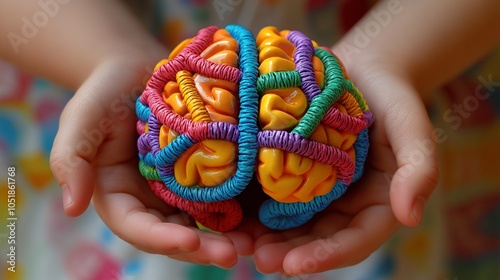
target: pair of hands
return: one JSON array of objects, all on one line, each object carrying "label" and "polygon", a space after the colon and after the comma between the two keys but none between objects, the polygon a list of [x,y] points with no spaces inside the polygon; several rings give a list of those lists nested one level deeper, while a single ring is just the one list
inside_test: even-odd
[{"label": "pair of hands", "polygon": [[[345,65],[353,81],[366,98],[375,120],[370,132],[370,151],[362,179],[350,186],[348,192],[308,223],[298,228],[284,231],[273,231],[265,228],[254,219],[245,220],[236,230],[222,234],[204,232],[189,224],[185,217],[155,196],[139,172],[137,162],[134,101],[149,75],[147,64],[152,65],[157,61],[132,60],[128,58],[113,57],[100,64],[82,85],[64,109],[51,156],[51,167],[62,188],[65,211],[68,216],[78,216],[84,212],[91,200],[98,214],[116,235],[139,249],[150,253],[167,255],[174,259],[229,268],[236,264],[238,255],[253,255],[258,270],[264,273],[279,272],[286,275],[299,275],[353,265],[365,259],[395,232],[400,225],[415,226],[419,224],[424,204],[436,184],[437,174],[432,127],[422,102],[411,83],[399,72],[383,63],[371,62]],[[423,142],[428,149],[422,149]]]}]

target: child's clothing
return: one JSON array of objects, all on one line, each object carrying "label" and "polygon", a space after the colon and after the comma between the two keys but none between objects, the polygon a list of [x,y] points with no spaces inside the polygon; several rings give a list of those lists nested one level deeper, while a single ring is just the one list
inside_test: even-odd
[{"label": "child's clothing", "polygon": [[[235,268],[227,271],[213,267],[178,262],[165,257],[141,252],[117,238],[102,222],[91,207],[83,216],[75,219],[66,217],[63,212],[60,190],[50,172],[48,161],[60,114],[71,93],[46,81],[29,76],[0,61],[0,163],[1,169],[0,200],[0,221],[7,221],[7,166],[16,167],[16,273],[9,272],[7,260],[9,227],[0,227],[0,279],[87,279],[98,280],[121,279],[131,280],[192,279],[220,280],[227,279],[281,279],[280,275],[262,275],[256,271],[250,258],[242,258]],[[362,263],[354,267],[301,277],[304,279],[500,279],[500,147],[496,144],[500,138],[500,51],[488,57],[434,94],[429,106],[438,134],[441,174],[440,186],[428,203],[422,225],[415,229],[404,228],[383,247]],[[211,25],[222,27],[230,23],[242,24],[255,32],[267,25],[274,25],[281,29],[300,30],[321,45],[331,46],[376,1],[370,0],[296,0],[290,1],[276,0],[245,1],[241,0],[177,1],[128,1],[131,7],[141,6],[140,16],[170,49],[186,38],[194,36],[199,29]],[[379,28],[383,28],[383,22],[378,22]]]}]

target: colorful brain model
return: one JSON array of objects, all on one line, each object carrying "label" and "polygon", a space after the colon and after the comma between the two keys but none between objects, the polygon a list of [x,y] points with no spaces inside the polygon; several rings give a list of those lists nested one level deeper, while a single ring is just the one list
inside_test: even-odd
[{"label": "colorful brain model", "polygon": [[[221,232],[228,231],[238,226],[243,216],[239,195],[248,187],[261,189],[269,198],[260,205],[258,214],[262,223],[271,229],[287,229],[302,225],[344,193],[349,185],[361,176],[369,145],[367,128],[373,119],[363,97],[347,76],[341,64],[328,48],[322,48],[298,31],[280,31],[273,27],[262,28],[256,38],[242,26],[231,25],[223,29],[211,27],[200,30],[196,37],[185,40],[174,49],[168,58],[159,62],[145,89],[136,104],[139,158],[139,169],[148,182],[153,192],[168,204],[192,216],[199,226]],[[250,184],[251,178],[257,178],[259,185]]]}]

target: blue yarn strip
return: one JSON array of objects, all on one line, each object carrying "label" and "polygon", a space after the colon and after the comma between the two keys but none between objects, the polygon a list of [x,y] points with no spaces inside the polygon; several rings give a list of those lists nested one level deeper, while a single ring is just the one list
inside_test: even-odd
[{"label": "blue yarn strip", "polygon": [[325,209],[333,201],[337,199],[345,193],[347,186],[338,181],[337,181],[332,189],[325,195],[321,196],[317,196],[309,202],[282,203],[271,199],[266,200],[259,209],[259,218],[262,223],[271,229],[282,230],[293,228],[302,225],[308,221],[317,213]]},{"label": "blue yarn strip", "polygon": [[354,182],[360,179],[362,175],[364,170],[364,166],[368,153],[369,147],[369,143],[368,128],[365,128],[365,129],[361,131],[356,140],[354,144],[353,144],[355,152],[355,160],[356,158],[354,175],[353,177],[352,182]]},{"label": "blue yarn strip", "polygon": [[137,98],[136,103],[136,114],[139,120],[140,120],[144,122],[148,122],[149,114],[150,116],[151,112],[150,108],[143,104],[140,100],[140,98]]},{"label": "blue yarn strip", "polygon": [[145,163],[146,164],[151,166],[155,166],[155,158],[151,152],[149,152],[145,154],[139,154],[139,159]]},{"label": "blue yarn strip", "polygon": [[170,190],[182,198],[193,201],[204,202],[214,202],[231,199],[242,192],[249,183],[252,177],[257,154],[258,112],[258,95],[256,87],[258,74],[258,68],[257,47],[252,33],[243,27],[235,25],[230,25],[225,28],[230,34],[239,44],[239,68],[242,72],[242,76],[239,84],[239,97],[240,103],[238,145],[238,159],[236,172],[232,177],[220,185],[213,187],[183,186],[177,182],[174,175],[171,171],[177,158],[195,143],[190,138],[184,135],[178,137],[156,155],[156,166],[163,181]]}]

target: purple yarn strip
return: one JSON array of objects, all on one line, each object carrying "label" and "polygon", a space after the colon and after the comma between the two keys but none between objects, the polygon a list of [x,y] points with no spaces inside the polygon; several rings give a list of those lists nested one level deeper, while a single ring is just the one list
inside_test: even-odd
[{"label": "purple yarn strip", "polygon": [[304,157],[310,158],[313,160],[337,167],[339,172],[338,175],[338,180],[343,183],[348,185],[352,180],[355,169],[355,163],[349,156],[347,153],[335,147],[318,142],[309,140],[297,134],[291,133],[285,131],[269,130],[258,132],[258,141],[259,147],[265,147],[274,148],[297,154]]},{"label": "purple yarn strip", "polygon": [[373,123],[373,115],[371,111],[367,110],[363,111],[363,114],[365,118],[367,127],[371,126]]},{"label": "purple yarn strip", "polygon": [[170,176],[174,174],[174,167],[173,165],[169,165],[163,166],[157,165],[156,167],[158,172],[161,177],[166,177]]},{"label": "purple yarn strip", "polygon": [[138,148],[138,152],[143,155],[147,154],[150,150],[151,152],[151,146],[150,146],[148,134],[141,134],[138,139],[137,143]]},{"label": "purple yarn strip", "polygon": [[150,114],[149,118],[148,119],[148,131],[147,136],[148,134],[149,145],[151,149],[151,151],[155,156],[160,150],[159,139],[159,135],[161,127],[161,125],[158,120],[154,114]]},{"label": "purple yarn strip", "polygon": [[239,130],[237,125],[229,124],[231,123],[219,122],[212,122],[208,124],[208,132],[209,134],[208,138],[213,139],[220,139],[229,141],[234,143],[238,143],[239,135]]},{"label": "purple yarn strip", "polygon": [[298,31],[290,31],[287,37],[287,39],[295,45],[294,58],[296,69],[299,73],[301,77],[302,83],[301,89],[305,94],[309,102],[317,95],[321,94],[321,90],[317,84],[315,76],[314,68],[312,62],[312,58],[314,54],[314,47],[310,39],[302,33]]}]

